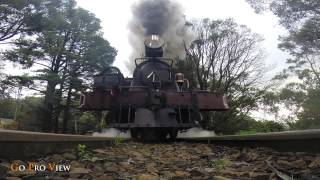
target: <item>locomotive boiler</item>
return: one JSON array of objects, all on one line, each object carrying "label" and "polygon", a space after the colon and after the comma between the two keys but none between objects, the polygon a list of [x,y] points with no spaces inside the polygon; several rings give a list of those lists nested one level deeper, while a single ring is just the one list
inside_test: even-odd
[{"label": "locomotive boiler", "polygon": [[165,41],[158,35],[151,35],[146,37],[144,42],[145,48],[145,57],[135,59],[135,69],[132,78],[125,78],[118,68],[114,67],[109,67],[95,77],[93,91],[84,93],[81,98],[80,103],[80,109],[88,111],[108,111],[106,118],[107,126],[123,130],[130,130],[132,137],[146,141],[163,140],[167,138],[175,139],[177,135],[178,131],[187,129],[198,126],[201,119],[201,111],[220,111],[227,110],[228,106],[224,95],[211,93],[205,90],[190,89],[188,80],[173,67],[173,60],[168,58],[163,58],[164,47]]}]

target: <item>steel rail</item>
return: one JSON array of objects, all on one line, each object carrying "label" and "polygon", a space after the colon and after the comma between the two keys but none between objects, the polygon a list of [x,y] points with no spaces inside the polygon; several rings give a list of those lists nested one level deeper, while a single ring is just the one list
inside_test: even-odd
[{"label": "steel rail", "polygon": [[[43,156],[49,153],[56,153],[64,151],[66,149],[75,149],[78,144],[84,144],[88,146],[93,146],[97,147],[110,146],[117,138],[100,137],[83,135],[71,135],[63,134],[45,133],[21,131],[5,130],[0,130],[0,158],[9,159],[26,159],[37,156]],[[278,151],[297,152],[313,152],[320,153],[320,129],[316,130],[292,131],[283,132],[265,133],[250,135],[234,135],[220,136],[204,137],[180,138],[176,141],[183,141],[197,143],[207,143],[221,145],[247,147],[270,147]]]},{"label": "steel rail", "polygon": [[0,158],[7,159],[28,159],[34,157],[43,156],[50,153],[57,153],[65,151],[67,149],[75,150],[79,144],[83,144],[92,147],[97,147],[110,146],[116,138],[101,137],[84,135],[76,135],[60,134],[48,133],[32,132],[24,131],[4,130],[0,130]]},{"label": "steel rail", "polygon": [[311,152],[320,153],[320,129],[314,129],[310,130],[288,131],[280,132],[264,133],[260,133],[252,135],[227,135],[223,136],[203,137],[184,138],[180,139],[190,142],[194,142],[209,143],[223,145],[231,146],[254,147],[270,147],[274,149],[279,151],[296,152]]}]

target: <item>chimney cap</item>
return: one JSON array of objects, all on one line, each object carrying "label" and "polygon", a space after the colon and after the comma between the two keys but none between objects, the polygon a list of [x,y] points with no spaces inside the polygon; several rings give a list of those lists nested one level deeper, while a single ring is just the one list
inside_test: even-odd
[{"label": "chimney cap", "polygon": [[153,49],[157,49],[163,47],[165,42],[164,41],[159,35],[154,34],[147,36],[145,39],[144,43],[146,47]]}]

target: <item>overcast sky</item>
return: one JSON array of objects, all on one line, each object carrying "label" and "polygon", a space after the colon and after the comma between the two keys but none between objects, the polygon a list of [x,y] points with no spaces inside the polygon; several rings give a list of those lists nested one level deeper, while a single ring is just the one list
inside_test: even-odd
[{"label": "overcast sky", "polygon": [[[200,18],[221,19],[232,18],[239,24],[243,24],[249,27],[252,31],[261,35],[264,37],[263,48],[266,54],[265,62],[267,66],[268,76],[270,78],[285,67],[285,62],[288,57],[288,55],[277,48],[279,35],[283,35],[287,32],[278,23],[278,18],[269,12],[262,15],[255,14],[253,10],[245,0],[177,0],[183,7],[187,20]],[[128,41],[128,23],[131,18],[131,5],[139,0],[76,0],[79,6],[92,12],[101,20],[102,29],[104,36],[119,52],[113,65],[119,67],[125,76],[131,76],[125,65],[124,61],[128,61],[131,53],[131,48]],[[8,64],[3,72],[15,75],[30,72],[29,70],[23,70],[18,66],[14,68],[11,64]]]},{"label": "overcast sky", "polygon": [[[288,56],[277,48],[278,40],[278,36],[287,33],[278,23],[277,17],[270,13],[267,13],[263,15],[256,15],[253,10],[244,0],[177,0],[184,8],[184,12],[188,20],[189,19],[201,18],[220,19],[233,18],[239,24],[247,25],[254,32],[262,35],[265,40],[263,44],[263,47],[266,53],[266,65],[270,68],[275,68],[268,74],[273,74],[280,71],[285,66],[285,62]],[[131,53],[131,48],[128,42],[128,30],[127,26],[131,16],[131,5],[138,0],[77,0],[78,5],[83,8],[88,10],[96,15],[101,20],[101,24],[103,28],[104,36],[118,52],[114,65],[120,68],[121,71],[127,76],[129,75],[124,62],[129,60],[129,56]]]},{"label": "overcast sky", "polygon": [[[274,68],[268,73],[270,78],[285,67],[285,62],[288,57],[288,55],[277,48],[279,35],[283,35],[287,32],[278,23],[278,19],[272,14],[270,12],[263,15],[256,15],[253,10],[244,0],[177,0],[184,8],[184,12],[188,20],[200,18],[221,19],[232,18],[239,24],[243,24],[249,27],[252,31],[261,35],[264,37],[263,48],[266,54],[265,64],[269,67],[267,70]],[[78,5],[83,8],[88,10],[96,15],[101,20],[101,24],[103,28],[104,36],[118,52],[114,66],[118,66],[125,76],[131,76],[127,70],[124,62],[129,60],[129,57],[131,53],[131,48],[128,42],[128,23],[131,17],[131,5],[138,0],[77,0]],[[9,74],[16,75],[26,72],[30,72],[30,70],[22,70],[19,66],[15,67],[9,64],[5,68],[4,72]],[[267,117],[265,113],[260,113],[259,116]],[[25,95],[32,94],[28,90]]]}]

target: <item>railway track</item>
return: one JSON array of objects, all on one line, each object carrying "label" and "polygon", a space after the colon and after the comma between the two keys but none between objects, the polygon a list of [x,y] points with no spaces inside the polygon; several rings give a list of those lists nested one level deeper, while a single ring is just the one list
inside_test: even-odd
[{"label": "railway track", "polygon": [[72,149],[76,148],[78,144],[84,144],[90,147],[97,147],[110,146],[116,138],[100,137],[91,136],[83,135],[71,135],[63,134],[45,133],[24,131],[6,130],[0,130],[0,158],[11,159],[26,159],[32,157],[42,156],[46,154],[62,152],[66,149]]},{"label": "railway track", "polygon": [[[67,177],[79,179],[93,179],[97,178],[104,179],[180,179],[267,179],[320,179],[320,155],[319,150],[320,130],[298,131],[239,136],[224,136],[189,138],[179,138],[177,142],[165,143],[157,143],[145,144],[129,140],[121,143],[117,143],[118,138],[97,137],[93,136],[71,135],[18,131],[0,130],[0,178],[27,179],[63,179]],[[63,165],[70,165],[71,171],[66,173],[47,171],[42,172],[28,171],[18,172],[12,169],[10,165],[19,163],[28,166],[28,162],[43,163],[59,163]],[[74,149],[80,144],[85,144],[93,147],[89,149],[91,160],[83,161]],[[267,145],[273,149],[287,151],[283,152],[276,151],[269,148],[262,148]],[[260,148],[251,148],[250,146],[258,147]]]},{"label": "railway track", "polygon": [[265,133],[261,133],[253,135],[230,135],[222,136],[206,137],[188,138],[184,139],[191,142],[202,142],[226,145],[228,146],[257,147],[270,147],[274,149],[279,151],[296,152],[311,152],[320,153],[320,129],[315,129],[311,130],[289,131],[281,132]]},{"label": "railway track", "polygon": [[[0,158],[17,158],[22,159],[45,154],[58,152],[70,148],[74,148],[79,144],[83,144],[96,147],[100,146],[110,146],[112,142],[117,140],[117,138],[102,137],[79,135],[71,135],[61,134],[45,133],[21,131],[5,130],[0,130]],[[178,139],[177,141],[183,141],[197,143],[205,143],[232,146],[265,147],[270,147],[278,151],[297,152],[313,152],[320,153],[320,130],[306,130],[304,131],[295,131],[271,133],[265,133],[253,135],[233,135],[223,136],[205,137],[183,138]]]}]

